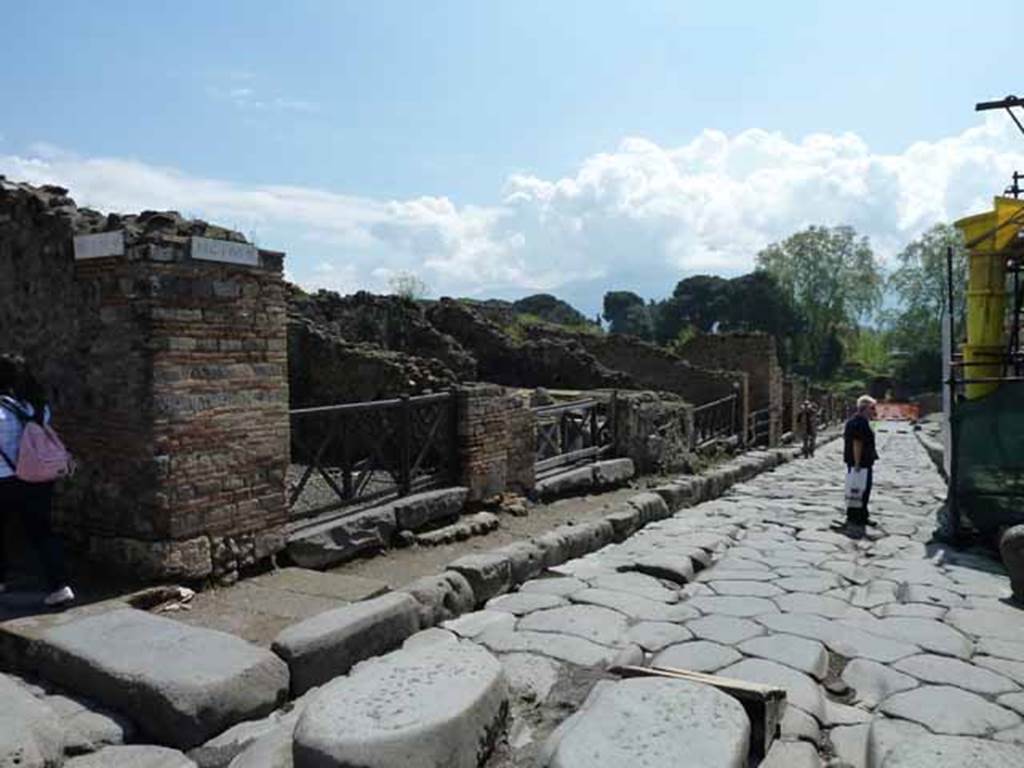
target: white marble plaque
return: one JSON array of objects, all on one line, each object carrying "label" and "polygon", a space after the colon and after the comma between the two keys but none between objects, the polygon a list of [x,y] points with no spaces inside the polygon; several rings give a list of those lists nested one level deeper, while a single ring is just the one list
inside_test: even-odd
[{"label": "white marble plaque", "polygon": [[74,260],[81,260],[124,255],[124,230],[119,230],[110,232],[74,236]]},{"label": "white marble plaque", "polygon": [[195,259],[230,263],[251,266],[259,266],[259,260],[258,249],[253,245],[244,243],[192,236],[191,241],[191,257]]}]

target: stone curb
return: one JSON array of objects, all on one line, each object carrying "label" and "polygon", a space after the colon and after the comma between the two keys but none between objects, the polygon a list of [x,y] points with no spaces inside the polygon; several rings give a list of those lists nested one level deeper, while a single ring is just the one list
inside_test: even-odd
[{"label": "stone curb", "polygon": [[624,486],[637,475],[634,460],[627,458],[601,460],[587,466],[569,470],[547,478],[537,481],[531,495],[544,501],[596,491],[605,491]]}]

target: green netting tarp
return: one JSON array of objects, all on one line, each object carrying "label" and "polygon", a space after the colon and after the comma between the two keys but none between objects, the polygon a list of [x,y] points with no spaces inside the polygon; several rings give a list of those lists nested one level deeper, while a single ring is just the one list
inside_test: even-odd
[{"label": "green netting tarp", "polygon": [[953,417],[956,458],[956,492],[960,510],[982,533],[994,533],[1000,526],[1024,523],[1024,384],[1007,382],[996,391],[982,399],[958,403]]}]

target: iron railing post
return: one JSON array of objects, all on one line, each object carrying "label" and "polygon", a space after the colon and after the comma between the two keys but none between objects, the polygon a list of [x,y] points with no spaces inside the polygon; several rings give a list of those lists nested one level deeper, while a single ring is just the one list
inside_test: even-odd
[{"label": "iron railing post", "polygon": [[402,395],[399,410],[399,496],[407,496],[411,491],[410,462],[411,438],[411,407],[408,395]]}]

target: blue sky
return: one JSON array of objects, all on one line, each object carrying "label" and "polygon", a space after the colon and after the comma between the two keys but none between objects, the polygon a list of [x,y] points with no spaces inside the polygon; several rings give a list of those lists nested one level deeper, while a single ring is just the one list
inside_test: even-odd
[{"label": "blue sky", "polygon": [[887,256],[933,221],[958,217],[1002,187],[1024,149],[1003,118],[985,121],[972,112],[974,101],[1024,91],[1016,60],[1024,3],[996,0],[978,6],[959,2],[532,2],[178,2],[8,3],[2,5],[5,64],[0,73],[0,174],[65,184],[80,202],[103,208],[173,207],[243,229],[264,245],[289,251],[289,276],[308,286],[384,288],[394,271],[416,271],[436,293],[515,296],[543,289],[561,293],[594,312],[605,289],[632,288],[652,297],[669,293],[676,279],[699,270],[732,274],[748,269],[758,248],[808,223],[854,223]]}]

